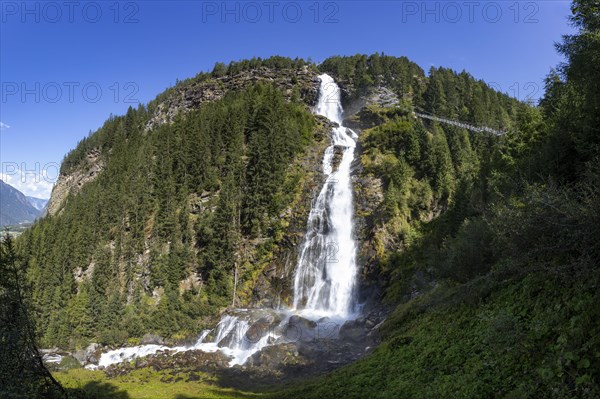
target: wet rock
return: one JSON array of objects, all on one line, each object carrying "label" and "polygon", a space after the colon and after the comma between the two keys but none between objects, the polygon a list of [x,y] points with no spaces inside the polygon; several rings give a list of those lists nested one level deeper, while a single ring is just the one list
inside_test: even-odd
[{"label": "wet rock", "polygon": [[70,353],[57,347],[53,347],[55,348],[39,349],[40,355],[41,353],[44,357],[55,356],[62,356],[62,357],[71,355],[70,354]]},{"label": "wet rock", "polygon": [[258,342],[262,338],[266,335],[273,329],[275,325],[278,320],[274,314],[270,313],[263,316],[255,322],[251,324],[246,333],[244,338],[247,342],[254,343]]},{"label": "wet rock", "polygon": [[142,357],[144,358],[136,358],[134,363],[136,369],[139,368],[143,368],[148,366],[149,365],[147,357]]},{"label": "wet rock", "polygon": [[233,346],[233,345],[235,341],[235,327],[232,331],[227,334],[224,338],[217,342],[217,347],[222,348]]},{"label": "wet rock", "polygon": [[340,164],[342,160],[345,147],[337,145],[333,147],[333,155],[331,163],[333,172],[337,171]]},{"label": "wet rock", "polygon": [[204,370],[213,370],[227,368],[231,359],[231,357],[219,352],[205,352],[198,350],[188,351],[179,353],[173,357],[176,363],[177,363],[181,366],[193,366],[200,367]]},{"label": "wet rock", "polygon": [[325,341],[319,340],[314,341],[306,342],[298,342],[297,346],[299,354],[307,358],[312,359],[322,359],[330,354],[332,348],[330,343]]},{"label": "wet rock", "polygon": [[359,319],[346,321],[341,327],[339,333],[340,338],[346,340],[353,342],[362,342],[366,339],[367,331],[365,327],[365,321],[364,317]]},{"label": "wet rock", "polygon": [[289,341],[295,342],[296,341],[311,341],[315,339],[316,333],[317,323],[311,320],[302,317],[297,315],[293,315],[295,316],[291,316],[287,324],[284,329],[284,338]]},{"label": "wet rock", "polygon": [[381,341],[381,339],[380,328],[382,323],[381,323],[367,333],[366,339],[369,344],[369,345],[374,346],[378,345]]},{"label": "wet rock", "polygon": [[331,320],[327,318],[323,318],[318,321],[316,336],[317,339],[326,339],[324,340],[337,339],[339,336],[339,329],[341,326],[338,321]]},{"label": "wet rock", "polygon": [[97,364],[101,354],[102,350],[102,345],[95,343],[91,343],[87,348],[79,350],[73,353],[73,357],[77,359],[81,365],[85,365],[90,363]]}]

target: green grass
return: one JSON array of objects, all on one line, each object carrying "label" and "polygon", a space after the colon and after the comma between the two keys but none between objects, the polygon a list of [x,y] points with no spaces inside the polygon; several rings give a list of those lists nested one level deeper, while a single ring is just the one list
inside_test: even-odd
[{"label": "green grass", "polygon": [[[134,371],[124,376],[108,378],[103,371],[94,371],[83,369],[75,369],[63,372],[54,372],[54,376],[69,392],[71,396],[76,398],[115,399],[233,399],[261,398],[260,394],[243,392],[228,388],[220,387],[214,377],[199,373],[173,373],[173,375],[168,371],[155,371],[151,368],[142,368]],[[190,379],[191,374],[197,375],[198,380]]]},{"label": "green grass", "polygon": [[555,276],[539,273],[519,281],[505,282],[481,281],[479,285],[474,284],[448,288],[441,286],[431,295],[407,306],[401,305],[390,318],[385,341],[371,356],[313,381],[278,392],[273,398],[325,399],[330,398],[390,398],[595,398],[600,397],[600,330],[598,326],[600,294],[596,288],[597,281],[582,283],[570,282]]}]

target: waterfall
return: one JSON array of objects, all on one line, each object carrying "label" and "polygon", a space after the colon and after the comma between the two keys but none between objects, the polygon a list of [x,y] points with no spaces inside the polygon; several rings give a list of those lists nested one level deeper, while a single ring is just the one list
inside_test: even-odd
[{"label": "waterfall", "polygon": [[[99,366],[106,366],[166,350],[177,352],[197,349],[207,352],[220,351],[231,357],[230,366],[244,364],[248,358],[266,346],[292,339],[286,335],[286,327],[294,314],[316,321],[326,317],[332,320],[341,321],[351,318],[354,314],[355,300],[354,295],[357,270],[356,259],[356,245],[353,235],[353,193],[351,181],[351,169],[357,137],[355,133],[342,125],[343,111],[340,100],[340,89],[329,74],[319,75],[320,83],[320,93],[315,112],[338,124],[331,132],[331,145],[325,150],[322,167],[326,180],[311,208],[303,244],[300,249],[294,280],[293,310],[254,309],[252,313],[247,309],[237,309],[222,317],[216,328],[211,342],[204,342],[212,330],[205,330],[193,346],[170,347],[159,345],[145,345],[118,349],[101,354]],[[338,165],[334,165],[337,153],[342,155]],[[96,368],[93,364],[87,368]]]},{"label": "waterfall", "polygon": [[[343,111],[340,100],[340,89],[328,74],[318,76],[321,82],[319,100],[315,112],[338,124],[332,131],[332,144],[326,149],[323,161],[323,171],[327,178],[310,212],[304,243],[300,252],[294,282],[294,309],[302,309],[302,315],[335,316],[345,318],[352,314],[353,296],[356,274],[356,246],[353,236],[353,195],[350,174],[356,144],[354,132],[342,125],[342,115]],[[333,162],[336,149],[343,154],[335,172]]]}]

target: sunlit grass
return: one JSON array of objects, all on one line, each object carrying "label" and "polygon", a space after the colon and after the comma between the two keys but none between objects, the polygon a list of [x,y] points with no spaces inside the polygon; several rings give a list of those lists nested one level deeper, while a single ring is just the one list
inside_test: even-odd
[{"label": "sunlit grass", "polygon": [[220,387],[214,377],[201,373],[171,373],[164,371],[155,371],[151,368],[143,368],[119,377],[108,378],[103,371],[94,371],[83,369],[76,369],[54,373],[55,378],[76,397],[131,399],[145,398],[152,399],[230,399],[261,398],[261,394],[243,392],[233,389]]}]

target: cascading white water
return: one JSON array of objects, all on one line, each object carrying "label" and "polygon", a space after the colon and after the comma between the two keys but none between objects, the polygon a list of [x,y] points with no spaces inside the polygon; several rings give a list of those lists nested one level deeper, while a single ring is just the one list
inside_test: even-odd
[{"label": "cascading white water", "polygon": [[[294,281],[294,309],[302,309],[303,314],[309,316],[314,315],[346,318],[352,314],[354,289],[356,274],[356,246],[353,236],[353,195],[350,172],[356,144],[354,132],[342,125],[342,115],[343,111],[340,100],[340,89],[328,74],[318,76],[321,82],[319,100],[315,112],[340,125],[332,130],[332,145],[326,149],[323,161],[323,172],[328,177],[312,208],[307,225],[305,240],[300,253]],[[333,162],[336,149],[342,153],[341,160],[335,172]]]},{"label": "cascading white water", "polygon": [[[355,281],[357,272],[356,257],[356,245],[353,236],[353,194],[351,182],[351,169],[357,137],[352,130],[342,126],[342,110],[339,87],[329,75],[319,75],[320,83],[320,94],[315,112],[338,124],[332,131],[331,145],[326,149],[323,159],[323,171],[327,178],[317,198],[313,204],[307,223],[306,235],[300,252],[294,280],[294,294],[293,311],[285,310],[278,311],[279,319],[251,340],[248,336],[251,321],[259,320],[264,314],[252,315],[241,309],[236,310],[238,316],[224,315],[218,325],[212,342],[203,342],[211,330],[205,330],[193,346],[168,347],[161,345],[145,345],[114,350],[102,354],[98,366],[106,366],[167,350],[175,352],[198,349],[207,352],[221,351],[232,358],[230,365],[243,364],[253,354],[271,343],[286,341],[285,326],[294,312],[306,318],[316,320],[326,317],[340,321],[350,318],[353,314]],[[341,160],[335,169],[336,151],[341,153]]]},{"label": "cascading white water", "polygon": [[[216,328],[216,333],[212,342],[203,342],[212,330],[204,330],[195,344],[190,346],[177,346],[173,347],[162,345],[150,344],[116,349],[103,353],[99,359],[98,366],[104,367],[115,364],[158,353],[160,351],[169,351],[173,353],[183,352],[191,350],[201,350],[205,352],[212,352],[221,351],[225,354],[232,357],[229,365],[243,364],[253,354],[267,345],[269,338],[273,338],[273,334],[268,334],[255,342],[246,338],[246,334],[249,328],[249,323],[235,316],[227,315],[221,319]],[[87,365],[87,369],[96,369],[97,365]]]},{"label": "cascading white water", "polygon": [[[171,351],[175,353],[193,349],[196,349],[202,342],[210,332],[210,330],[204,330],[195,345],[191,346],[183,346],[171,347],[162,345],[152,344],[121,348],[102,353],[97,366],[103,366],[105,367],[110,365],[132,360],[136,358],[143,357],[154,354],[160,351]],[[89,365],[85,368],[96,369],[96,365]]]}]

